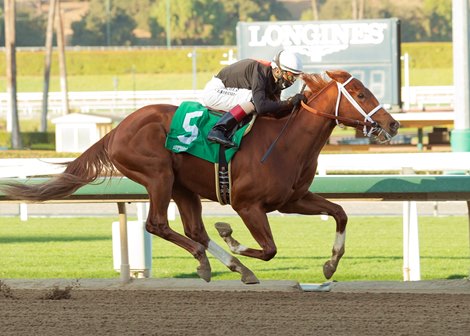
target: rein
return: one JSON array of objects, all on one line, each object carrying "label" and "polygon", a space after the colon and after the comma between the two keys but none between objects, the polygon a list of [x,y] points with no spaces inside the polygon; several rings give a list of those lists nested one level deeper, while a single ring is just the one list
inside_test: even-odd
[{"label": "rein", "polygon": [[320,116],[334,120],[336,120],[348,126],[353,127],[359,128],[360,126],[373,127],[374,127],[378,124],[375,122],[361,121],[361,120],[345,117],[332,115],[327,113],[321,112],[309,106],[305,103],[302,100],[301,104],[303,108],[307,110],[307,111]]}]

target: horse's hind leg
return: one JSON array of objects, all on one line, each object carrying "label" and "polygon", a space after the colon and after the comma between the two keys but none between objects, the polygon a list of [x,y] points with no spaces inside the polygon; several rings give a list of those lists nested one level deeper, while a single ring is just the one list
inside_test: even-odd
[{"label": "horse's hind leg", "polygon": [[173,191],[173,198],[177,204],[179,210],[186,235],[193,240],[205,246],[210,253],[232,271],[237,272],[241,274],[241,281],[247,284],[255,284],[260,282],[253,273],[236,258],[223,249],[209,237],[205,229],[202,218],[202,211],[200,198],[194,193],[182,187],[179,188],[175,187]]},{"label": "horse's hind leg", "polygon": [[150,200],[150,208],[146,226],[147,231],[158,236],[174,243],[190,252],[200,263],[197,269],[197,272],[200,277],[206,281],[209,282],[211,278],[211,271],[210,264],[205,252],[205,245],[187,238],[171,229],[168,223],[167,214],[168,205],[171,199],[171,194],[173,175],[167,176],[171,174],[160,174],[158,181],[154,180],[152,181],[155,185],[148,189]]},{"label": "horse's hind leg", "polygon": [[[152,173],[147,172],[143,173],[119,164],[119,162],[115,162],[116,167],[127,176],[137,182],[145,186],[149,195],[150,203],[149,213],[146,224],[147,231],[173,243],[185,249],[190,253],[198,260],[200,264],[197,270],[198,275],[208,283],[211,277],[211,273],[209,261],[205,252],[205,246],[186,237],[178,233],[171,229],[168,222],[167,213],[168,206],[171,199],[171,193],[173,185],[174,177],[173,173],[171,169],[162,169],[162,166],[156,167]],[[150,163],[154,163],[150,161],[148,167],[152,167]],[[145,167],[144,164],[139,167]]]},{"label": "horse's hind leg", "polygon": [[295,213],[309,215],[313,215],[326,214],[332,216],[336,222],[336,236],[332,251],[332,258],[326,262],[323,267],[324,276],[329,280],[335,272],[341,258],[345,252],[345,238],[347,221],[348,219],[346,214],[341,206],[331,202],[318,195],[311,193],[307,193],[303,198],[287,204],[278,211],[285,213]]},{"label": "horse's hind leg", "polygon": [[185,249],[193,255],[200,263],[199,270],[204,270],[200,273],[205,281],[210,281],[210,272],[204,271],[211,268],[203,245],[188,238],[172,230],[169,225],[167,215],[167,209],[171,198],[174,180],[173,163],[173,155],[164,147],[169,121],[172,115],[173,107],[166,105],[153,105],[141,109],[124,120],[115,130],[109,139],[108,154],[116,168],[124,175],[146,187],[150,200],[150,209],[146,224],[147,231],[171,242]]}]

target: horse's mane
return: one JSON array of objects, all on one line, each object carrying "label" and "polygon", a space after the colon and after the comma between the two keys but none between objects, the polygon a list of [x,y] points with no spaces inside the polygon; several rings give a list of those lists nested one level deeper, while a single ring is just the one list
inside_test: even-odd
[{"label": "horse's mane", "polygon": [[304,74],[302,75],[302,79],[306,84],[309,89],[312,93],[314,95],[318,94],[321,90],[327,86],[330,81],[325,78],[325,75],[321,74],[313,73],[311,74]]}]

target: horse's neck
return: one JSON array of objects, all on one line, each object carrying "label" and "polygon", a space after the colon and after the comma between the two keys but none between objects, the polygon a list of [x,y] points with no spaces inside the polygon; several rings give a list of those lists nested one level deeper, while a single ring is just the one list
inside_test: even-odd
[{"label": "horse's neck", "polygon": [[[328,118],[316,115],[312,115],[312,113],[304,109],[302,109],[297,116],[295,126],[296,130],[295,135],[299,138],[295,140],[297,149],[307,157],[316,159],[321,150],[327,142],[335,126],[335,122]],[[310,107],[315,109],[324,113],[334,114],[335,104],[336,103],[335,88],[331,86],[327,88],[310,103]]]}]

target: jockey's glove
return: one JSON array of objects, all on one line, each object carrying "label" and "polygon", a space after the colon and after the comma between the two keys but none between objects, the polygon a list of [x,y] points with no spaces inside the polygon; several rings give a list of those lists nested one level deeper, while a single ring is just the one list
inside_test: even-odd
[{"label": "jockey's glove", "polygon": [[288,99],[289,103],[293,105],[295,107],[299,107],[301,102],[303,101],[305,104],[307,101],[307,97],[304,95],[300,93],[298,93]]}]

